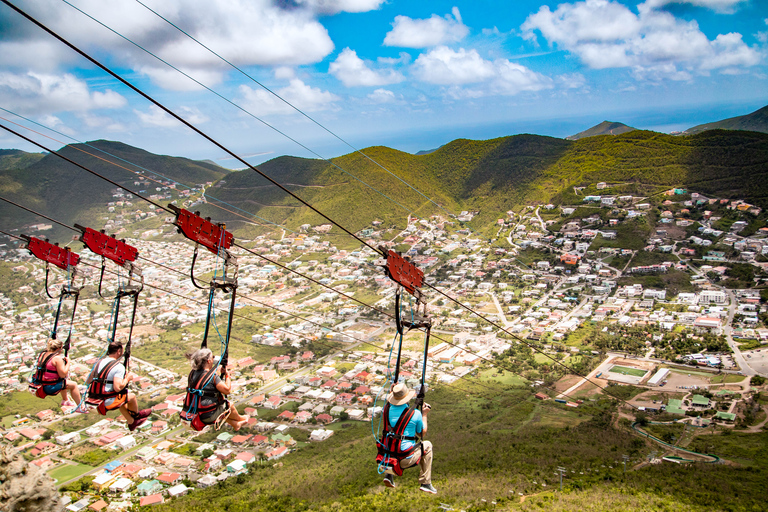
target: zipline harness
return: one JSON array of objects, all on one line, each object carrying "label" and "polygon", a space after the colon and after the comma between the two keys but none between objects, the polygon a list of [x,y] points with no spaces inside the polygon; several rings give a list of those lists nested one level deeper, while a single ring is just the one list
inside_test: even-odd
[{"label": "zipline harness", "polygon": [[[54,298],[49,289],[49,265],[52,264],[68,272],[68,283],[62,286],[59,296],[58,306],[50,336],[52,340],[57,339],[60,316],[65,297],[74,297],[67,338],[63,345],[65,359],[71,346],[71,334],[81,288],[74,285],[77,272],[77,265],[80,259],[79,255],[73,252],[67,247],[61,247],[57,244],[52,244],[48,241],[25,235],[20,236],[27,241],[27,248],[31,254],[45,262],[45,290],[48,297],[52,299]],[[49,354],[46,358],[42,352],[38,358],[33,375],[30,380],[29,391],[41,398],[48,396],[43,389],[44,386],[55,384],[61,380],[57,373],[54,378],[50,375],[51,371],[45,368],[55,354]]]},{"label": "zipline harness", "polygon": [[[134,263],[138,256],[138,250],[124,241],[94,229],[75,224],[76,228],[82,232],[80,239],[89,250],[102,257],[102,263],[98,291],[100,297],[105,298],[102,292],[102,286],[107,258],[128,271],[128,280],[126,284],[119,284],[117,293],[113,300],[111,329],[107,340],[110,345],[115,339],[120,316],[120,308],[122,297],[132,297],[133,305],[127,342],[124,349],[123,365],[127,373],[130,361],[132,334],[135,321],[139,294],[143,289],[144,284],[140,269]],[[119,364],[119,360],[110,361],[99,370],[99,368],[106,355],[96,361],[91,372],[91,381],[83,399],[86,404],[96,407],[100,414],[104,415],[109,411],[117,409],[127,402],[128,386],[115,392],[113,381],[109,377],[110,372]],[[106,391],[107,385],[113,386],[113,391]],[[114,398],[110,405],[105,405],[105,401]],[[138,277],[138,284],[131,284]]]},{"label": "zipline harness", "polygon": [[[168,206],[177,214],[174,223],[180,233],[195,243],[193,257],[190,269],[190,278],[194,286],[199,289],[206,289],[198,284],[194,272],[199,246],[203,246],[223,260],[223,267],[220,275],[218,266],[210,281],[207,313],[201,348],[207,348],[207,341],[212,319],[221,343],[221,356],[212,368],[193,382],[194,369],[189,374],[187,391],[182,409],[179,414],[182,420],[188,422],[193,430],[200,431],[207,426],[200,417],[214,412],[225,400],[219,391],[210,390],[210,383],[215,381],[216,369],[221,365],[221,377],[225,377],[228,360],[228,349],[236,301],[237,279],[237,258],[229,252],[235,237],[226,230],[223,223],[215,224],[208,218],[201,218],[198,211],[194,213],[172,205]],[[231,293],[227,329],[224,337],[219,333],[215,318],[214,297],[216,290],[220,290],[224,293]],[[216,430],[220,427],[226,413],[215,421]],[[201,405],[204,398],[214,399],[211,404]]]},{"label": "zipline harness", "polygon": [[[387,380],[382,390],[397,383],[399,379],[404,334],[412,330],[423,330],[425,334],[424,342],[422,371],[419,388],[414,405],[405,409],[393,426],[389,421],[390,402],[386,403],[382,411],[382,418],[380,422],[383,426],[380,437],[374,434],[377,446],[377,455],[376,460],[379,473],[402,475],[403,470],[401,462],[419,450],[419,460],[423,454],[423,446],[420,437],[404,436],[405,429],[417,410],[422,409],[426,390],[426,375],[429,341],[432,324],[431,320],[427,315],[426,307],[421,290],[424,280],[424,272],[395,251],[380,248],[386,260],[384,267],[386,275],[398,284],[395,294],[395,317],[398,341],[397,354],[393,378],[388,368]],[[412,304],[409,320],[403,318],[401,308],[401,296],[403,288],[416,299],[415,308]],[[402,441],[410,441],[414,444],[404,451],[401,447]],[[419,312],[419,304],[423,304],[423,311]],[[417,462],[408,467],[415,466]]]}]

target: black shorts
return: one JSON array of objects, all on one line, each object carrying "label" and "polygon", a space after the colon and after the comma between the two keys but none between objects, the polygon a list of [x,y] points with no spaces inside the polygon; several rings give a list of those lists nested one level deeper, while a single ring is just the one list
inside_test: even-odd
[{"label": "black shorts", "polygon": [[228,401],[224,400],[214,411],[204,414],[200,414],[200,418],[203,423],[207,425],[214,424],[221,415],[229,412],[230,405]]}]

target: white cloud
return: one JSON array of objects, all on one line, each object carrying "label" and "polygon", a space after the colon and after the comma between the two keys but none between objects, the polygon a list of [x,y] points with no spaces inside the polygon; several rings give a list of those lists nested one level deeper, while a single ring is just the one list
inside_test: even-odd
[{"label": "white cloud", "polygon": [[429,19],[413,19],[406,16],[397,16],[394,21],[392,30],[386,34],[383,45],[412,48],[426,48],[460,41],[468,35],[469,31],[468,27],[463,24],[458,7],[454,7],[451,15],[440,16],[433,14]]},{"label": "white cloud", "polygon": [[[191,2],[183,0],[167,0],[157,4],[157,11],[180,26],[187,32],[238,66],[254,66],[302,65],[317,63],[333,51],[334,45],[326,29],[316,18],[315,8],[322,4],[356,12],[381,4],[381,0],[309,0],[292,8],[282,8],[271,0],[211,0],[204,2]],[[228,67],[222,61],[136,2],[104,2],[100,0],[80,0],[77,7],[205,83],[218,83]],[[92,53],[110,56],[117,65],[145,72],[160,85],[174,90],[191,88],[188,84],[178,85],[163,69],[164,65],[117,36],[85,19],[81,13],[57,0],[40,0],[24,7],[54,30],[72,38],[77,45]],[[29,24],[19,24],[15,14],[6,9],[0,12],[0,26],[12,27],[0,43],[0,64],[50,72],[74,61],[74,54],[57,42],[40,38],[39,31]],[[177,75],[178,82],[187,82],[186,78]]]},{"label": "white cloud", "polygon": [[[133,110],[142,122],[148,125],[163,127],[172,127],[183,126],[182,123],[171,116],[155,105],[151,105],[146,113],[138,110]],[[197,108],[193,107],[181,106],[174,110],[175,113],[188,122],[194,125],[198,125],[208,122],[209,118],[200,112]]]},{"label": "white cloud", "polygon": [[[307,112],[324,110],[329,108],[340,98],[332,93],[308,86],[298,78],[290,79],[289,85],[274,92],[300,110]],[[247,110],[257,116],[269,114],[288,114],[296,112],[293,108],[263,89],[253,89],[244,85],[239,88],[244,101],[240,103]]]},{"label": "white cloud", "polygon": [[327,14],[333,14],[341,12],[346,12],[355,13],[366,12],[379,9],[385,0],[295,0],[298,4],[306,6],[320,13]]},{"label": "white cloud", "polygon": [[738,5],[746,2],[749,0],[645,0],[644,5],[650,8],[656,8],[673,3],[684,4],[689,4],[714,10],[723,13],[732,13]]},{"label": "white cloud", "polygon": [[579,56],[586,65],[595,69],[629,67],[639,77],[670,78],[675,80],[688,79],[697,73],[705,73],[709,70],[753,66],[760,62],[761,54],[756,48],[747,46],[738,33],[722,34],[711,40],[700,30],[696,22],[680,20],[667,12],[655,10],[649,2],[639,5],[637,15],[618,2],[606,0],[587,0],[568,4],[562,4],[553,12],[545,6],[529,16],[521,27],[526,38],[535,39],[537,31],[549,41]]},{"label": "white cloud", "polygon": [[[415,77],[424,82],[454,87],[447,92],[453,97],[477,97],[490,94],[513,95],[523,91],[534,91],[552,87],[550,79],[523,66],[505,59],[491,61],[483,59],[476,50],[459,49],[455,51],[446,47],[439,47],[419,56],[414,63],[412,70]],[[482,88],[462,90],[456,86],[482,83]]]},{"label": "white cloud", "polygon": [[466,50],[462,48],[457,51],[441,46],[419,56],[413,64],[413,74],[420,80],[431,83],[445,85],[455,85],[482,82],[491,78],[496,74],[492,63],[482,58],[476,50]]},{"label": "white cloud", "polygon": [[70,74],[54,75],[30,72],[23,74],[6,73],[0,73],[0,104],[7,105],[12,105],[15,111],[25,114],[64,112],[80,112],[92,109],[113,109],[123,107],[126,103],[125,97],[111,90],[106,90],[102,92],[90,90],[85,82]]},{"label": "white cloud", "polygon": [[205,90],[198,82],[208,87],[213,87],[222,81],[223,75],[221,71],[214,71],[200,68],[194,69],[189,69],[179,68],[183,72],[197,80],[197,82],[181,74],[175,70],[168,67],[152,67],[148,66],[137,69],[142,73],[150,77],[155,84],[167,90],[178,91],[192,91]]},{"label": "white cloud", "polygon": [[377,86],[397,83],[403,81],[404,77],[399,73],[391,69],[378,71],[370,69],[366,63],[358,57],[355,51],[346,47],[339,55],[335,61],[330,64],[329,69],[329,73],[336,77],[347,87],[362,86]]},{"label": "white cloud", "polygon": [[377,89],[367,96],[368,99],[375,103],[383,104],[386,103],[392,103],[396,101],[395,95],[391,90],[381,89]]},{"label": "white cloud", "polygon": [[161,127],[175,127],[182,126],[182,123],[172,117],[155,105],[150,105],[148,111],[144,112],[134,109],[134,112],[144,124]]}]

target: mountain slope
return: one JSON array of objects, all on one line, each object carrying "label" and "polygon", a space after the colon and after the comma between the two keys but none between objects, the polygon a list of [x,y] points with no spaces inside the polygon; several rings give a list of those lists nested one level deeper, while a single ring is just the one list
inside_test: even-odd
[{"label": "mountain slope", "polygon": [[733,130],[744,130],[768,133],[768,105],[756,111],[748,114],[710,123],[699,125],[688,129],[683,133],[690,134],[699,133],[703,131],[716,129]]},{"label": "mountain slope", "polygon": [[[111,191],[115,186],[51,154],[39,154],[41,158],[34,160],[38,154],[31,154],[31,163],[18,160],[16,165],[10,168],[0,169],[0,195],[67,223],[92,221],[111,199]],[[133,171],[139,171],[151,179],[163,180],[136,166],[141,166],[167,178],[189,185],[215,181],[227,174],[228,170],[206,163],[194,161],[184,158],[157,155],[121,143],[101,140],[92,142],[88,145],[78,144],[66,146],[59,151],[64,156],[132,190],[139,188],[133,184],[138,178]],[[0,215],[6,228],[43,221],[35,216],[5,203],[0,203]],[[56,226],[50,235],[62,234]],[[117,163],[118,167],[107,162]]]},{"label": "mountain slope", "polygon": [[[438,213],[478,210],[477,226],[489,223],[509,209],[521,204],[542,202],[579,203],[584,199],[573,195],[573,187],[605,181],[623,184],[622,192],[640,195],[657,192],[660,187],[682,186],[721,197],[738,197],[762,205],[768,204],[768,135],[741,131],[710,131],[688,137],[679,137],[653,132],[635,130],[611,137],[589,137],[574,141],[531,135],[520,135],[484,141],[456,140],[427,155],[413,155],[382,147],[367,148],[363,151],[381,167],[357,153],[333,159],[330,164],[324,161],[283,157],[265,163],[260,168],[333,219],[351,229],[360,229],[376,218],[401,225],[407,213],[426,216]],[[287,223],[292,229],[303,223],[327,222],[251,171],[238,171],[227,176],[224,184],[210,191],[217,197],[278,223]],[[222,212],[209,212],[218,219]],[[396,178],[386,172],[382,167],[396,174]],[[234,217],[221,220],[235,221]]]},{"label": "mountain slope", "polygon": [[602,121],[603,122],[589,129],[565,138],[568,140],[578,140],[582,138],[603,135],[618,135],[632,131],[636,129],[619,122]]}]

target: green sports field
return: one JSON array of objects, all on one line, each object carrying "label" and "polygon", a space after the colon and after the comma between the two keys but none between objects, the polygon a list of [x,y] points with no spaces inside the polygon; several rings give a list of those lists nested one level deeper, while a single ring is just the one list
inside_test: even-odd
[{"label": "green sports field", "polygon": [[632,376],[637,377],[644,377],[647,371],[635,368],[616,365],[614,365],[609,371],[614,373],[618,373],[624,375]]}]

